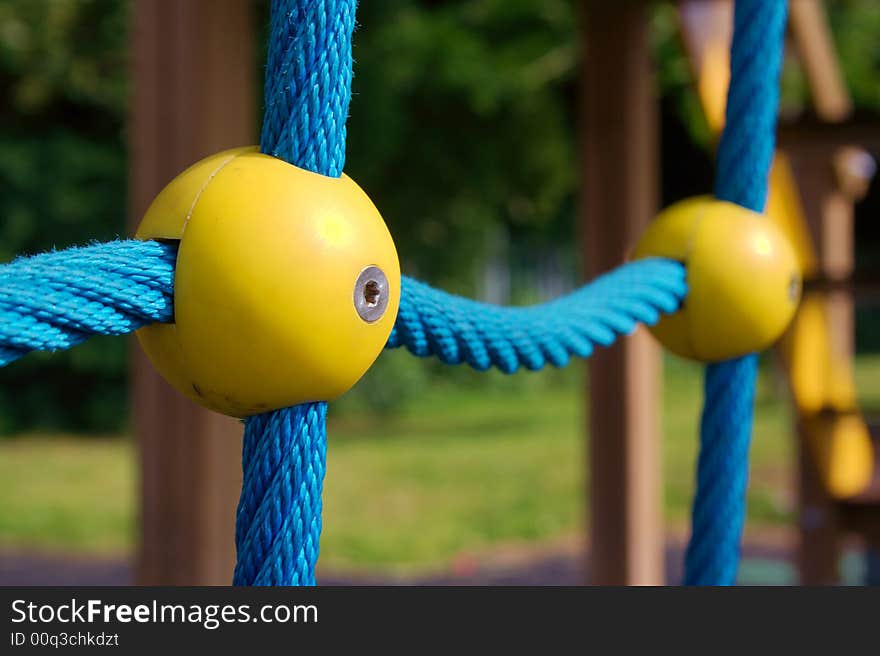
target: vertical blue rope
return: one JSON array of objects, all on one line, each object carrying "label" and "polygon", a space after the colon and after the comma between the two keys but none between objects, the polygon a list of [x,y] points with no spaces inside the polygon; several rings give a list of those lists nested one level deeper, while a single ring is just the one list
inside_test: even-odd
[{"label": "vertical blue rope", "polygon": [[351,93],[352,69],[352,35],[355,23],[356,0],[272,0],[270,32],[265,85],[265,105],[261,144],[262,151],[305,169],[331,177],[340,177],[345,163],[346,124]]},{"label": "vertical blue rope", "polygon": [[[697,486],[692,515],[692,533],[685,557],[685,585],[730,585],[735,583],[740,555],[740,544],[745,515],[745,499],[748,476],[748,455],[751,437],[758,356],[753,354],[738,359],[708,366],[705,375],[705,393],[697,474]],[[736,203],[761,213],[766,203],[769,173],[775,146],[775,129],[779,98],[779,77],[782,65],[787,4],[785,0],[737,0],[735,4],[733,41],[731,48],[731,78],[727,101],[726,122],[718,150],[715,195],[720,199]]]},{"label": "vertical blue rope", "polygon": [[[326,460],[326,402],[315,402],[247,418],[243,441],[243,487],[237,515],[236,542],[238,557],[234,578],[234,585],[314,585],[321,529],[321,496]],[[272,0],[261,151],[320,174],[339,178],[345,162],[346,121],[351,92],[352,66],[351,39],[355,20],[356,0]]]},{"label": "vertical blue rope", "polygon": [[243,464],[244,482],[237,515],[236,542],[238,554],[234,578],[235,585],[315,585],[314,569],[318,556],[321,529],[322,489],[326,457],[326,403],[310,403],[247,418],[243,444]]}]

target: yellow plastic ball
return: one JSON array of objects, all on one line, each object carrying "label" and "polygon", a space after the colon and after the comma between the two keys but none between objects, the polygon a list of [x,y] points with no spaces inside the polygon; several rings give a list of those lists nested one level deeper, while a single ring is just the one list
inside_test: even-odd
[{"label": "yellow plastic ball", "polygon": [[660,213],[648,228],[634,251],[634,258],[663,257],[680,261],[686,265],[688,294],[679,312],[664,316],[651,331],[665,347],[680,356],[705,362],[718,362],[762,350],[777,340],[792,319],[800,299],[801,275],[793,248],[775,224],[761,215],[737,205],[707,197],[699,197],[676,203]]},{"label": "yellow plastic ball", "polygon": [[395,321],[400,295],[400,270],[394,243],[380,214],[365,193],[347,176],[336,179],[314,174],[248,148],[220,152],[197,163],[175,178],[152,202],[137,231],[136,238],[179,241],[174,290],[174,324],[154,324],[138,331],[139,342],[160,373],[178,390],[201,405],[225,414],[242,417],[309,401],[332,400],[346,391],[362,376],[383,349]]}]

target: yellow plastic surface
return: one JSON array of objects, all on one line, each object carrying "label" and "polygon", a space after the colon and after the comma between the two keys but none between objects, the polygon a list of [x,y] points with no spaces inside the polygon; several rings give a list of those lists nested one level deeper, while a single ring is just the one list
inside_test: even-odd
[{"label": "yellow plastic surface", "polygon": [[[140,342],[156,368],[180,392],[212,410],[240,417],[310,401],[331,400],[345,392],[363,375],[384,347],[396,317],[400,294],[400,269],[394,243],[381,216],[366,194],[347,176],[336,179],[314,174],[258,152],[253,147],[218,153],[193,165],[168,185],[151,204],[135,236],[140,239],[180,240],[175,279],[175,323],[149,326],[138,331]],[[389,302],[383,317],[370,324],[359,317],[352,298],[359,272],[371,265],[379,267],[388,278]]]},{"label": "yellow plastic surface", "polygon": [[729,44],[725,41],[712,41],[707,43],[703,55],[703,61],[697,83],[697,90],[709,128],[714,133],[720,133],[724,125],[726,104],[730,75]]},{"label": "yellow plastic surface", "polygon": [[873,449],[871,439],[863,416],[858,411],[851,414],[825,413],[808,416],[802,419],[804,431],[814,457],[817,463],[820,476],[828,492],[832,497],[844,499],[862,493],[871,481],[873,470]]},{"label": "yellow plastic surface", "polygon": [[650,225],[634,252],[634,258],[664,257],[684,262],[687,268],[688,295],[682,308],[676,314],[664,316],[651,332],[671,351],[681,356],[705,362],[716,362],[762,350],[771,344],[782,334],[795,312],[800,294],[800,273],[794,251],[777,227],[760,215],[736,205],[706,197],[699,197],[679,202],[663,211]]},{"label": "yellow plastic surface", "polygon": [[858,408],[858,402],[850,360],[832,351],[828,310],[823,293],[813,293],[805,296],[791,326],[780,344],[780,351],[789,371],[789,381],[804,433],[819,474],[830,495],[837,498],[846,498],[860,493],[870,482],[873,469],[873,448],[865,420]]},{"label": "yellow plastic surface", "polygon": [[785,153],[778,150],[775,154],[769,177],[769,191],[765,213],[769,219],[777,225],[794,248],[802,274],[806,279],[819,272],[815,248],[806,222],[805,215],[797,185],[789,159]]}]

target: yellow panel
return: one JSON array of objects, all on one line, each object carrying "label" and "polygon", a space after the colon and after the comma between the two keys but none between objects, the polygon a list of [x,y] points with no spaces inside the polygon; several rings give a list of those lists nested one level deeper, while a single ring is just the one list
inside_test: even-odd
[{"label": "yellow panel", "polygon": [[797,314],[788,332],[780,343],[780,349],[788,368],[789,380],[796,407],[801,414],[811,414],[820,412],[828,403],[828,388],[829,372],[831,360],[830,343],[824,305],[820,297],[814,294],[804,296]]},{"label": "yellow panel", "polygon": [[804,279],[817,274],[818,266],[815,247],[808,229],[797,185],[788,157],[782,151],[777,151],[770,173],[770,188],[765,212],[784,232],[795,250]]},{"label": "yellow panel", "polygon": [[821,294],[813,293],[804,296],[797,314],[781,345],[783,356],[787,362],[792,390],[797,406],[802,413],[816,413],[823,409],[853,410],[857,404],[853,373],[848,359],[833,353],[829,331],[830,320],[826,303]]},{"label": "yellow panel", "polygon": [[871,480],[873,467],[873,448],[864,419],[860,414],[834,414],[825,413],[804,419],[803,423],[809,448],[818,466],[819,473],[829,494],[836,498],[845,498],[853,496],[862,491]]}]

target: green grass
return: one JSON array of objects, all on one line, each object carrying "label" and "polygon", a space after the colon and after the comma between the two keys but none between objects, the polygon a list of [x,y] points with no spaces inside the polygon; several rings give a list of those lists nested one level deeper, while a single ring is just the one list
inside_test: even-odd
[{"label": "green grass", "polygon": [[[569,536],[581,528],[585,520],[584,482],[586,457],[582,386],[571,377],[569,383],[521,388],[495,375],[486,390],[464,392],[447,384],[431,390],[397,417],[386,419],[348,414],[332,420],[325,499],[325,531],[322,543],[322,563],[328,567],[366,566],[404,570],[445,566],[460,551],[479,551],[500,543],[531,543]],[[701,367],[678,360],[669,360],[666,369],[663,414],[665,436],[663,448],[665,515],[672,523],[685,524],[693,488],[697,442],[695,428],[701,402]],[[765,375],[759,388],[748,518],[756,524],[779,524],[792,518],[793,500],[789,483],[792,446],[782,395]]]},{"label": "green grass", "polygon": [[95,553],[112,553],[131,548],[135,514],[134,503],[135,470],[131,445],[127,439],[85,439],[59,435],[55,436],[25,436],[0,442],[0,547],[27,548]]},{"label": "green grass", "polygon": [[[458,380],[430,386],[393,416],[378,416],[355,404],[331,414],[322,562],[323,567],[408,572],[445,568],[461,552],[478,552],[502,544],[537,544],[573,535],[582,529],[585,510],[584,485],[583,390],[577,375],[548,372],[517,379],[462,373]],[[0,443],[0,547],[108,553],[131,549],[133,530],[133,454],[129,440],[24,436]],[[763,372],[758,393],[748,520],[757,526],[785,524],[793,519],[792,444],[783,387],[771,376]],[[701,400],[701,369],[676,359],[667,361],[663,409],[664,507],[667,519],[678,528],[685,524],[692,492],[697,441],[695,428]],[[879,401],[880,356],[858,359],[857,376],[861,387]]]}]

